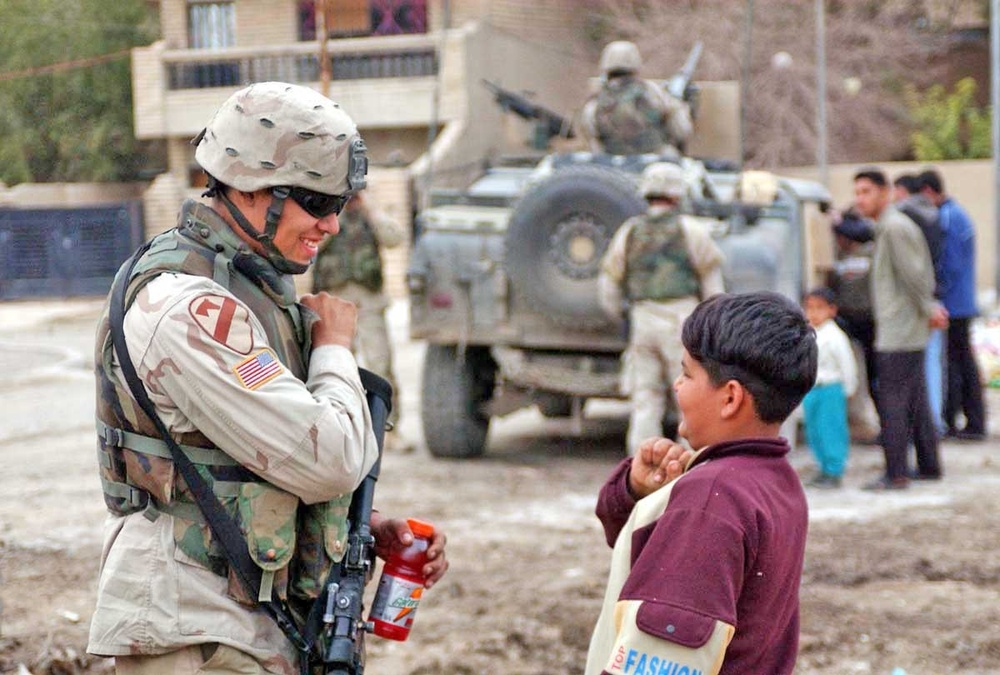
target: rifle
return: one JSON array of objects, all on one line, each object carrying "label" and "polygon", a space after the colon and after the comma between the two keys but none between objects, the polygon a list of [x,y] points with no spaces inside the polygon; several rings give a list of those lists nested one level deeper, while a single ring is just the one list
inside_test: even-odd
[{"label": "rifle", "polygon": [[496,101],[503,110],[514,113],[523,119],[536,121],[536,128],[546,141],[552,137],[559,136],[566,138],[573,138],[575,133],[570,122],[557,113],[520,95],[505,89],[493,82],[483,79],[482,83],[494,96]]},{"label": "rifle", "polygon": [[320,667],[325,675],[363,675],[365,662],[365,633],[371,629],[363,617],[363,596],[365,586],[372,576],[375,540],[370,525],[375,484],[379,475],[387,419],[391,409],[392,387],[386,380],[365,369],[359,369],[379,451],[379,457],[366,477],[354,492],[348,514],[349,530],[347,550],[341,562],[333,567],[321,594],[314,604],[307,625],[314,629],[321,620],[318,630],[318,648],[312,651],[309,658],[316,661],[303,664],[303,673],[313,673],[313,667]]},{"label": "rifle", "polygon": [[692,79],[702,53],[703,47],[703,43],[699,40],[693,47],[680,71],[669,79],[661,83],[661,86],[669,93],[679,100],[690,101],[693,97],[695,93],[694,89],[691,85]]}]

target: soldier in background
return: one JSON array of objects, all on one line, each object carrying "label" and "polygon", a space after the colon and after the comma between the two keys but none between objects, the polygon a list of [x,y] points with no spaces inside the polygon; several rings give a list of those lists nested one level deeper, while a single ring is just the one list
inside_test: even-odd
[{"label": "soldier in background", "polygon": [[[359,355],[365,367],[388,380],[393,385],[394,399],[390,421],[398,421],[398,389],[393,367],[391,347],[385,316],[389,301],[383,291],[384,283],[381,249],[396,247],[405,241],[405,230],[399,222],[373,207],[364,193],[357,193],[346,205],[339,217],[340,232],[326,239],[320,248],[313,270],[313,293],[325,291],[354,303],[358,309],[358,326],[352,350]],[[387,434],[386,444],[396,450],[407,449],[395,434]]]},{"label": "soldier in background", "polygon": [[627,312],[630,332],[623,371],[623,391],[631,397],[631,413],[627,444],[629,454],[634,455],[643,440],[662,435],[662,423],[672,391],[672,381],[681,374],[682,347],[680,337],[681,324],[700,301],[724,290],[722,271],[723,254],[711,237],[709,230],[697,218],[681,214],[679,206],[688,189],[681,168],[675,164],[663,162],[650,165],[643,173],[639,189],[649,205],[646,213],[629,219],[617,231],[602,262],[598,285],[600,304],[609,317],[621,319]]},{"label": "soldier in background", "polygon": [[585,104],[582,116],[583,127],[593,151],[621,155],[670,152],[681,150],[692,132],[691,112],[687,103],[674,97],[663,88],[637,75],[642,62],[639,50],[633,42],[616,41],[608,44],[603,51],[600,62],[603,78],[601,90]]}]

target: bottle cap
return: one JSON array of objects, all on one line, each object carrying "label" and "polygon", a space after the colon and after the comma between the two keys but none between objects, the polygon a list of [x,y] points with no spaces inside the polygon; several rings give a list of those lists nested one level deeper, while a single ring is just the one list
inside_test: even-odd
[{"label": "bottle cap", "polygon": [[430,539],[434,533],[434,527],[429,523],[415,519],[407,519],[407,523],[415,537]]}]

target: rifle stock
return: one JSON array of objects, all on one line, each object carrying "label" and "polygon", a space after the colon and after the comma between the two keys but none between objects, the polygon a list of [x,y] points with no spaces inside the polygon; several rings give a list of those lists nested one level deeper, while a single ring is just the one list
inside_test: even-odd
[{"label": "rifle stock", "polygon": [[386,423],[391,407],[392,387],[386,380],[364,369],[360,369],[361,379],[366,395],[379,452],[379,458],[353,495],[348,516],[350,529],[345,557],[332,569],[322,594],[315,604],[323,611],[320,635],[321,661],[311,665],[320,666],[326,675],[362,675],[365,663],[365,634],[369,628],[363,616],[364,610],[363,599],[364,589],[372,574],[375,541],[370,526],[375,485],[379,475]]}]

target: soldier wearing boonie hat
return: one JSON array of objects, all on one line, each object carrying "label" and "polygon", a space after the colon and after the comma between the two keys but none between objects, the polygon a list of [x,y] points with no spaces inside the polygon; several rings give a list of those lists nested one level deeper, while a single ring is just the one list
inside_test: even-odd
[{"label": "soldier wearing boonie hat", "polygon": [[[117,317],[110,302],[99,325],[96,344],[98,457],[108,515],[97,599],[87,651],[115,658],[118,673],[299,673],[299,656],[285,631],[259,605],[273,599],[299,625],[331,568],[346,552],[347,512],[352,493],[377,459],[378,451],[357,365],[350,351],[358,314],[353,304],[325,293],[297,298],[290,274],[305,273],[323,240],[338,233],[338,214],[353,194],[365,187],[367,152],[354,122],[337,104],[307,87],[270,81],[246,87],[228,98],[196,140],[195,160],[207,171],[210,202],[184,201],[177,227],[154,238],[123,266],[110,300],[123,299],[124,319]],[[240,582],[187,481],[179,473],[158,422],[184,452],[243,539],[262,581],[252,593]],[[374,514],[371,523],[379,556],[413,541],[407,522]],[[443,534],[436,534],[424,572],[430,586],[447,570]],[[155,416],[140,408],[117,339],[125,345],[140,386],[152,402]]]}]

